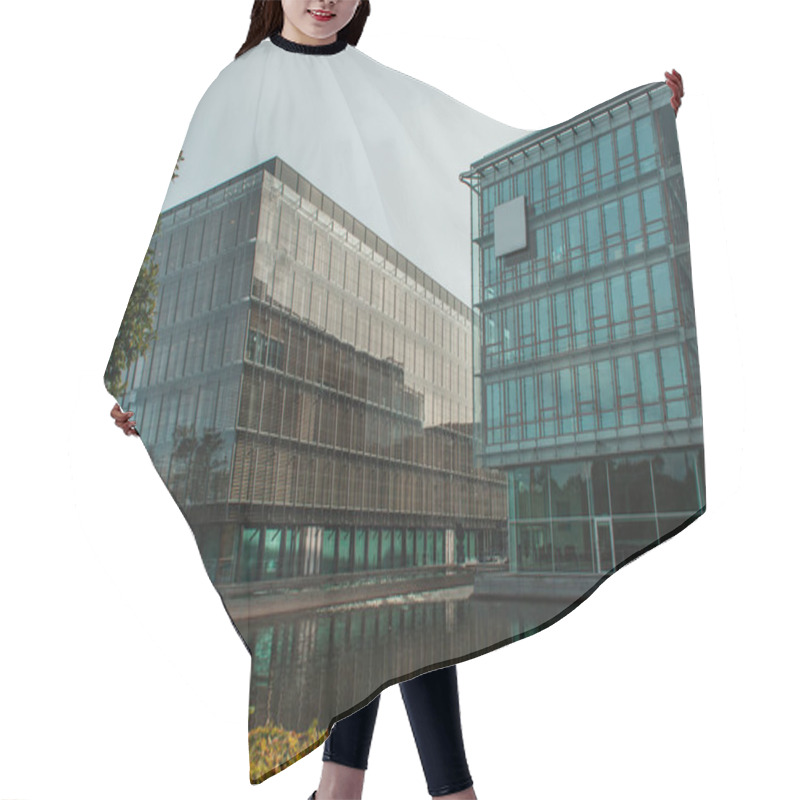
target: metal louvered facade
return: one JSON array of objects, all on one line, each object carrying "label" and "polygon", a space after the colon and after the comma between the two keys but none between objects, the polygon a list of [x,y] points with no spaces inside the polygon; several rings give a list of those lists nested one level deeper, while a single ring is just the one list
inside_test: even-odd
[{"label": "metal louvered facade", "polygon": [[273,159],[163,214],[152,244],[160,269],[156,343],[129,369],[126,405],[133,410],[158,472],[192,524],[206,567],[216,584],[308,575],[439,565],[503,556],[506,543],[506,485],[503,473],[473,466],[471,331],[473,312],[277,158]]}]

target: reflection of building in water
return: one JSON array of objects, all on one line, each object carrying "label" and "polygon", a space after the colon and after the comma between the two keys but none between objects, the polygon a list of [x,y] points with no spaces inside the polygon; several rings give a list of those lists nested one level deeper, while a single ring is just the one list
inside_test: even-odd
[{"label": "reflection of building in water", "polygon": [[471,380],[471,310],[282,162],[274,159],[162,214],[152,245],[160,271],[156,344],[130,369],[127,400],[159,473],[191,523],[209,574],[216,583],[464,562],[506,552],[505,480],[501,472],[473,468]]},{"label": "reflection of building in water", "polygon": [[482,464],[507,471],[509,507],[509,558],[511,571],[604,573],[683,526],[705,505],[700,384],[684,189],[669,90],[661,83],[624,94],[552,129],[533,134],[479,160],[461,178],[473,187],[473,300],[475,305],[476,423],[480,432]]},{"label": "reflection of building in water", "polygon": [[390,678],[400,678],[454,658],[462,659],[540,626],[564,610],[563,602],[507,602],[498,614],[498,604],[467,599],[447,599],[425,595],[405,596],[402,602],[359,603],[322,609],[313,614],[271,615],[248,621],[236,620],[253,654],[249,705],[257,711],[250,717],[255,725],[266,719],[294,731],[305,731],[313,721],[324,722],[324,698],[335,694],[338,706],[332,713],[356,706]]}]

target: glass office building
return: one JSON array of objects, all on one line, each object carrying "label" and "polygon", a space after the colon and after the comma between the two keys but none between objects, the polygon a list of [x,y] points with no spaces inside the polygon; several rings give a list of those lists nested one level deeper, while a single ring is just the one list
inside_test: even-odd
[{"label": "glass office building", "polygon": [[126,371],[125,407],[132,409],[155,466],[192,526],[209,575],[216,584],[303,576],[462,563],[506,552],[505,474],[473,465],[471,310],[276,157],[162,214],[151,245],[159,269],[155,343]]},{"label": "glass office building", "polygon": [[529,136],[474,163],[461,179],[472,187],[473,279],[476,424],[480,432],[480,463],[507,472],[510,571],[549,573],[606,573],[682,528],[705,509],[701,398],[685,197],[670,90],[662,83],[630,91],[559,126]]}]

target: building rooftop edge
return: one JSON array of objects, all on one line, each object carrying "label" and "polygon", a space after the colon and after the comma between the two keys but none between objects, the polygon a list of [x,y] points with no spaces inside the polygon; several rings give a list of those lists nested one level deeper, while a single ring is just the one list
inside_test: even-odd
[{"label": "building rooftop edge", "polygon": [[[440,290],[439,295],[451,308],[473,321],[474,312],[473,308],[457,297],[431,275],[422,269],[372,229],[323,192],[307,178],[279,156],[275,155],[221,182],[194,196],[172,206],[163,208],[158,217],[173,213],[186,206],[190,205],[203,197],[219,190],[226,185],[242,180],[245,176],[265,171],[269,173],[278,180],[285,183],[277,173],[279,165],[287,168],[302,178],[345,215],[351,218],[402,258],[423,276],[423,280],[417,282],[423,285],[425,276]],[[366,245],[366,239],[350,231]],[[402,270],[407,274],[412,274],[406,270]],[[400,264],[394,265],[402,269]],[[322,206],[316,206],[322,211]]]},{"label": "building rooftop edge", "polygon": [[473,173],[491,166],[513,154],[527,149],[546,140],[554,137],[558,132],[567,130],[588,121],[602,113],[608,112],[619,106],[628,104],[639,97],[647,95],[651,96],[660,90],[664,90],[665,97],[662,105],[666,105],[672,95],[665,82],[653,82],[627,91],[578,114],[566,121],[535,132],[512,142],[487,154],[470,165],[470,169],[459,175],[463,182],[475,177]]}]

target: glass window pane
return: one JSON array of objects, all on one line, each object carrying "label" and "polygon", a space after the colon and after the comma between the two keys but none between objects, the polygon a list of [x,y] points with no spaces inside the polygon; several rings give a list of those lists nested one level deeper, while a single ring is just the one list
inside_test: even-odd
[{"label": "glass window pane", "polygon": [[[654,508],[649,459],[630,456],[629,458],[609,459],[609,469],[612,511],[613,515],[641,513],[654,513]],[[615,520],[615,535],[617,525]]]},{"label": "glass window pane", "polygon": [[[265,532],[265,539],[263,563],[262,577],[268,578],[277,576],[279,572],[281,544],[281,538],[282,532],[280,528],[267,528]],[[287,535],[291,537],[291,531],[287,531]]]},{"label": "glass window pane", "polygon": [[645,220],[649,222],[659,219],[663,216],[663,211],[659,186],[653,186],[643,191],[642,195],[643,199]]},{"label": "glass window pane", "polygon": [[512,517],[519,519],[525,519],[530,518],[531,514],[530,479],[530,468],[525,467],[514,470],[509,473],[509,478],[512,488],[512,508],[515,513]]},{"label": "glass window pane", "polygon": [[530,482],[531,502],[531,518],[545,519],[550,516],[550,503],[548,483],[548,471],[546,467],[536,466],[530,468],[531,476]]},{"label": "glass window pane", "polygon": [[588,329],[587,295],[585,286],[572,290],[572,318],[573,330],[577,332],[582,332]]},{"label": "glass window pane", "polygon": [[546,355],[550,353],[551,328],[550,317],[550,297],[544,297],[537,300],[536,313],[536,323],[539,351],[539,355]]},{"label": "glass window pane", "polygon": [[633,154],[633,147],[632,134],[630,125],[626,125],[616,130],[616,140],[618,155],[620,160]]},{"label": "glass window pane", "polygon": [[608,428],[616,426],[616,401],[614,387],[614,382],[611,362],[607,360],[603,360],[596,363],[598,394],[601,428]]},{"label": "glass window pane", "polygon": [[627,293],[626,280],[623,274],[611,279],[610,284],[611,295],[612,315],[614,322],[623,322],[629,318],[628,300]]},{"label": "glass window pane", "polygon": [[591,466],[591,484],[592,498],[594,513],[597,516],[609,514],[609,493],[607,475],[607,464],[606,460],[594,460]]},{"label": "glass window pane", "polygon": [[598,138],[598,145],[599,161],[601,180],[603,188],[613,184],[614,178],[615,162],[611,138],[613,136],[609,133]]},{"label": "glass window pane", "polygon": [[540,398],[541,436],[553,436],[556,432],[555,423],[556,415],[554,381],[554,376],[549,373],[545,373],[540,376]]},{"label": "glass window pane", "polygon": [[533,302],[524,302],[520,307],[520,332],[523,339],[529,336],[533,335],[533,318],[534,320],[533,306]]},{"label": "glass window pane", "polygon": [[546,162],[547,184],[549,191],[560,184],[560,176],[561,172],[560,167],[560,159],[557,157]]},{"label": "glass window pane", "polygon": [[576,461],[550,466],[550,489],[553,517],[588,516],[588,499],[586,477],[588,470],[588,465],[582,461]]},{"label": "glass window pane", "polygon": [[589,142],[581,146],[580,153],[581,185],[583,197],[589,197],[597,192],[596,162],[593,142]]},{"label": "glass window pane", "polygon": [[535,380],[533,376],[528,375],[521,378],[522,400],[522,409],[524,429],[524,438],[528,439],[532,439],[536,438],[538,417],[536,392],[535,389]]},{"label": "glass window pane", "polygon": [[588,572],[592,570],[593,563],[589,533],[589,522],[585,520],[575,520],[567,522],[558,522],[553,524],[553,558],[556,571],[567,572]]},{"label": "glass window pane", "polygon": [[577,155],[575,150],[570,150],[564,156],[564,171],[565,175],[564,180],[564,184],[568,189],[577,185]]},{"label": "glass window pane", "polygon": [[621,229],[620,227],[619,208],[617,200],[603,205],[603,217],[605,234],[607,238],[619,234]]},{"label": "glass window pane", "polygon": [[616,566],[618,566],[640,553],[657,539],[657,532],[655,520],[646,519],[633,521],[614,521],[613,528]]},{"label": "glass window pane", "polygon": [[640,163],[640,172],[644,172],[656,168],[655,147],[652,122],[651,118],[647,116],[636,121],[635,126],[635,131],[637,146],[637,152]]},{"label": "glass window pane", "polygon": [[630,356],[624,356],[617,359],[618,384],[620,396],[636,394],[636,386],[634,376],[633,358]]},{"label": "glass window pane", "polygon": [[592,317],[598,317],[607,315],[606,288],[606,282],[603,280],[591,283],[591,293]]},{"label": "glass window pane", "polygon": [[567,221],[568,244],[570,251],[580,247],[582,244],[581,218],[578,213],[569,217]]},{"label": "glass window pane", "polygon": [[657,313],[672,310],[675,306],[675,300],[669,266],[666,262],[653,266],[651,272],[653,283],[653,293],[655,308]]},{"label": "glass window pane", "polygon": [[[602,242],[600,228],[600,219],[599,210],[595,208],[585,212],[584,220],[586,235],[586,243],[587,251],[591,252],[598,251],[601,247]],[[597,262],[590,261],[590,265]]]},{"label": "glass window pane", "polygon": [[567,292],[558,292],[554,297],[555,324],[557,328],[568,325],[569,323],[569,318],[567,298]]},{"label": "glass window pane", "polygon": [[594,148],[594,143],[589,142],[581,146],[580,152],[581,172],[584,174],[594,170],[596,166]]},{"label": "glass window pane", "polygon": [[657,455],[653,461],[653,471],[658,509],[659,513],[672,512],[683,512],[687,514],[695,513],[700,506],[697,490],[697,480],[694,454],[682,452],[673,453],[665,452]]},{"label": "glass window pane", "polygon": [[653,403],[658,403],[660,400],[660,390],[656,366],[655,352],[646,352],[638,354],[639,383],[641,390],[642,402],[646,404]]},{"label": "glass window pane", "polygon": [[660,352],[664,386],[667,388],[676,387],[685,385],[685,374],[683,368],[683,361],[678,346],[662,348]]},{"label": "glass window pane", "polygon": [[578,370],[579,400],[581,407],[588,403],[593,403],[594,391],[593,377],[591,365],[579,365]]},{"label": "glass window pane", "polygon": [[625,224],[625,235],[629,245],[628,252],[630,253],[642,251],[643,247],[640,240],[642,233],[642,227],[639,204],[639,195],[637,193],[623,197],[623,213]]},{"label": "glass window pane", "polygon": [[634,308],[642,306],[649,306],[650,300],[647,279],[647,269],[641,269],[632,272],[630,276],[631,296],[632,304]]},{"label": "glass window pane", "polygon": [[559,262],[563,260],[565,252],[563,233],[563,225],[561,221],[557,221],[549,226],[550,240],[550,257],[553,262]]},{"label": "glass window pane", "polygon": [[568,368],[560,370],[558,374],[559,388],[559,415],[561,420],[560,433],[570,433],[575,431],[575,404],[573,392],[573,385],[572,370]]}]

